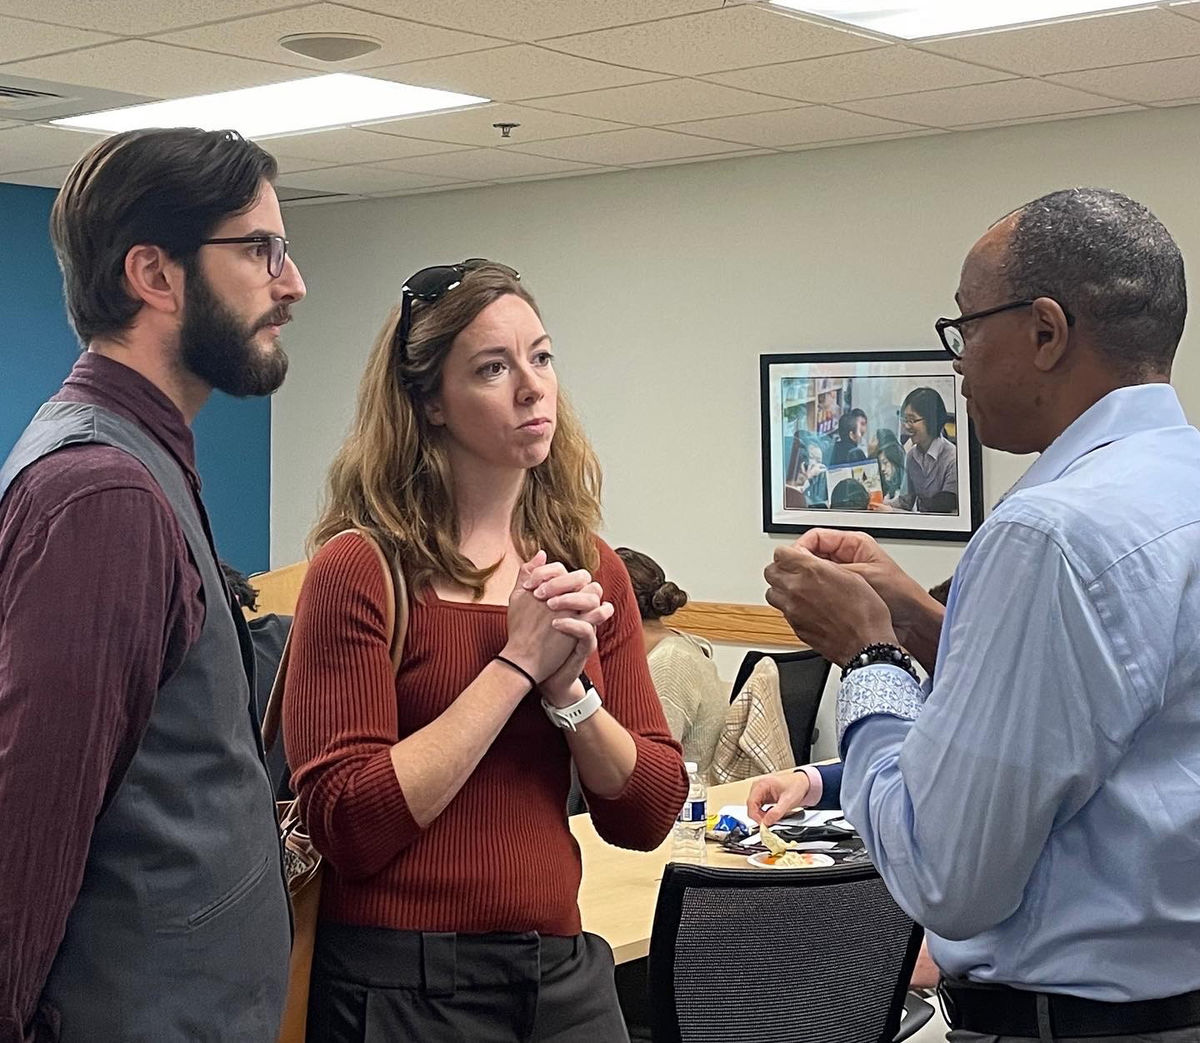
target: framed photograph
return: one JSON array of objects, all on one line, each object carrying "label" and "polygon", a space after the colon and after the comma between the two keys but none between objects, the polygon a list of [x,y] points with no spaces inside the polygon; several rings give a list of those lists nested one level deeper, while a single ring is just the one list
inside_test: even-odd
[{"label": "framed photograph", "polygon": [[766,532],[799,533],[813,527],[853,528],[878,537],[966,542],[982,522],[982,453],[966,413],[960,378],[946,353],[934,350],[760,355],[763,524]]}]

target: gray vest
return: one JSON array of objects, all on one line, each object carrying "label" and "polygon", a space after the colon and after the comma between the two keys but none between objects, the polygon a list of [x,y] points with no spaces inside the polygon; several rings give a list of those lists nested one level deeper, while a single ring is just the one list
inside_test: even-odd
[{"label": "gray vest", "polygon": [[264,766],[251,693],[253,654],[244,622],[231,611],[204,519],[177,462],[140,427],[103,408],[75,403],[46,403],[36,415],[0,472],[0,499],[22,469],[59,448],[91,442],[117,447],[142,462],[174,509],[203,583],[206,610],[202,632],[176,674],[159,689],[145,733],[125,773],[95,823],[82,884],[40,1001],[59,1016],[61,1043],[196,1043],[200,1041],[271,1043],[276,1037],[285,994],[290,943],[290,919],[271,789]]}]

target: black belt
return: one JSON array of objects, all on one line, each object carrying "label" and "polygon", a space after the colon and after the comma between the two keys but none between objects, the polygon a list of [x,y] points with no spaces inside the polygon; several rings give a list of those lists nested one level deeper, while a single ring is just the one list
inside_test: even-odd
[{"label": "black belt", "polygon": [[946,1017],[951,1027],[985,1035],[1011,1036],[1045,1040],[1079,1037],[1098,1037],[1162,1032],[1200,1025],[1200,991],[1152,1000],[1125,1002],[1105,1002],[1061,994],[1041,993],[999,985],[988,985],[942,978],[938,991],[943,1001]]}]

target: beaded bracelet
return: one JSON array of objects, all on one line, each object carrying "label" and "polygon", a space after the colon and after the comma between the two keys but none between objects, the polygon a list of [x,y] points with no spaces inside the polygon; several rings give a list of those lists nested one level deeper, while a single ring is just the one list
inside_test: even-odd
[{"label": "beaded bracelet", "polygon": [[853,670],[873,664],[882,664],[898,666],[906,671],[919,683],[919,677],[911,657],[899,646],[886,643],[875,643],[865,647],[851,658],[841,669],[843,677]]}]

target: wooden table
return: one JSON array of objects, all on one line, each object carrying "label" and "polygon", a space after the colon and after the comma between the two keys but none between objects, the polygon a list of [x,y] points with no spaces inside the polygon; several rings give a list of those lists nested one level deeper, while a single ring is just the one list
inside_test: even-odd
[{"label": "wooden table", "polygon": [[[583,873],[579,899],[583,928],[604,938],[611,946],[618,964],[644,957],[648,954],[651,929],[663,869],[670,860],[671,837],[652,852],[636,852],[611,846],[599,839],[588,815],[576,815],[570,819],[571,830],[581,849]],[[708,807],[713,810],[729,804],[745,804],[754,779],[711,787],[708,791]],[[749,868],[746,857],[729,853],[710,841],[707,846],[707,865],[715,867]]]}]

